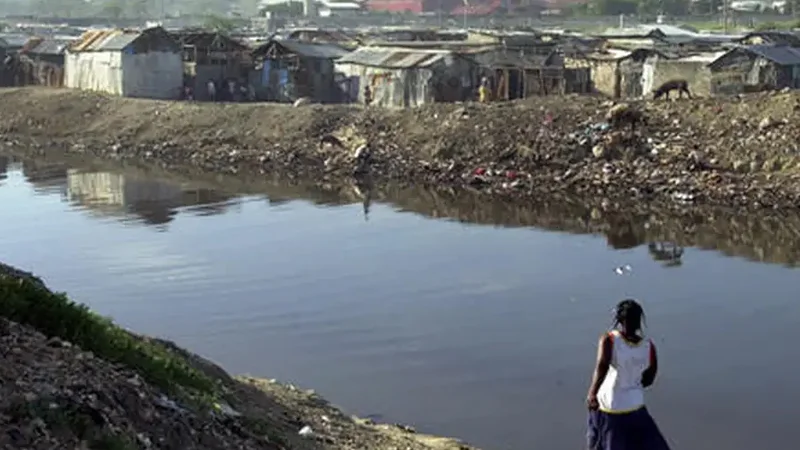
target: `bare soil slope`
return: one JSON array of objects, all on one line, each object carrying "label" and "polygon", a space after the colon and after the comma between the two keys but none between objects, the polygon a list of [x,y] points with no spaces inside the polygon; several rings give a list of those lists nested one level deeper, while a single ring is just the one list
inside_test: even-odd
[{"label": "bare soil slope", "polygon": [[[67,151],[117,159],[140,159],[167,167],[190,166],[209,171],[235,173],[276,172],[331,183],[353,175],[353,149],[366,142],[372,148],[371,178],[437,186],[464,186],[499,195],[528,196],[567,192],[610,200],[702,202],[739,206],[795,206],[800,198],[800,157],[800,96],[795,93],[772,93],[730,98],[636,102],[646,116],[648,125],[635,132],[607,129],[603,118],[611,103],[599,97],[553,97],[498,104],[444,104],[404,110],[312,105],[298,108],[273,104],[214,104],[125,99],[78,91],[35,89],[0,90],[0,131],[11,146],[36,144],[45,152],[57,147]],[[333,134],[345,143],[346,150],[318,146],[321,135]]]}]

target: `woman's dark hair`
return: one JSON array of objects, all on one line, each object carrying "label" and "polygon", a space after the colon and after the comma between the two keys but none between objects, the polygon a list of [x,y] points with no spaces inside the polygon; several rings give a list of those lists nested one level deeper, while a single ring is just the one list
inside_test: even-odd
[{"label": "woman's dark hair", "polygon": [[617,304],[614,310],[614,319],[613,326],[623,326],[626,332],[637,333],[642,329],[642,326],[645,322],[645,315],[643,309],[639,303],[632,299],[625,299]]}]

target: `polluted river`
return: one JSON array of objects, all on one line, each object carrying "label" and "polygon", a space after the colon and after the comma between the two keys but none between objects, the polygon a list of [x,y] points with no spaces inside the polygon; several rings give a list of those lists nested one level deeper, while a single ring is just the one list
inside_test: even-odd
[{"label": "polluted river", "polygon": [[127,169],[0,157],[0,245],[5,263],[34,271],[51,286],[135,331],[167,338],[222,365],[227,371],[288,381],[315,390],[350,413],[390,423],[408,423],[425,432],[457,437],[484,449],[574,449],[583,446],[586,415],[584,403],[598,335],[611,325],[611,307],[624,296],[641,299],[647,314],[647,331],[660,350],[661,374],[648,398],[650,409],[675,449],[789,448],[796,439],[793,416],[800,397],[800,387],[794,382],[800,308],[795,290],[800,277],[794,266],[800,250],[800,217],[744,217],[719,211],[713,218],[661,220],[648,214],[599,218],[595,211],[572,212],[566,207],[532,210],[495,204],[479,206],[457,193],[447,198],[424,192],[389,193],[374,201],[362,200],[363,193],[316,192],[278,183],[251,189],[205,180],[179,179]]}]

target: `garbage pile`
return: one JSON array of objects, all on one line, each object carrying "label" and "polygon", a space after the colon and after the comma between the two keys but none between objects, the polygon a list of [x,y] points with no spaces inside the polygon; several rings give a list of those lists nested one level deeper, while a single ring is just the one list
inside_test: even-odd
[{"label": "garbage pile", "polygon": [[57,338],[48,338],[31,328],[0,318],[0,342],[5,350],[4,362],[0,368],[0,409],[3,413],[0,422],[6,448],[53,449],[94,448],[184,449],[188,448],[227,449],[255,449],[278,450],[280,446],[252,433],[245,433],[226,422],[226,418],[200,414],[191,405],[181,405],[149,385],[135,372],[104,361]]},{"label": "garbage pile", "polygon": [[[0,120],[0,139],[13,142],[27,137],[26,144],[119,159],[141,160],[169,168],[188,166],[212,172],[261,174],[278,173],[287,177],[311,179],[323,184],[350,183],[354,178],[446,188],[463,187],[497,195],[526,196],[571,193],[612,202],[666,201],[671,204],[710,203],[741,207],[775,207],[800,205],[800,139],[800,93],[784,92],[724,98],[634,101],[620,104],[593,96],[547,97],[487,104],[434,104],[417,108],[391,109],[345,105],[219,105],[142,102],[83,94],[72,99],[36,93],[18,98],[5,93],[2,100],[14,106]],[[70,114],[52,115],[53,108],[63,112],[72,108],[83,117],[81,123],[60,119]],[[342,145],[323,142],[325,136],[334,136]]]}]

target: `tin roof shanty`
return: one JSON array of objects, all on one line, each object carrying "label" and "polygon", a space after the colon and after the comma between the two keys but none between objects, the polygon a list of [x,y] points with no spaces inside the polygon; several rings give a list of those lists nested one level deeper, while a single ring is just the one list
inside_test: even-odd
[{"label": "tin roof shanty", "polygon": [[451,51],[443,50],[373,47],[363,47],[336,61],[340,64],[352,64],[364,66],[385,68],[390,69],[404,69],[428,67],[445,58],[454,54]]},{"label": "tin roof shanty", "polygon": [[292,40],[274,39],[265,43],[253,50],[252,55],[255,57],[262,57],[268,55],[270,51],[274,52],[280,50],[306,58],[327,59],[337,59],[347,55],[350,51],[338,45],[330,44],[300,42]]},{"label": "tin roof shanty", "polygon": [[67,51],[71,53],[88,52],[107,52],[122,51],[141,39],[146,39],[150,42],[157,42],[159,46],[169,49],[176,52],[180,50],[179,44],[162,27],[153,27],[142,30],[122,29],[114,29],[92,30],[86,31],[79,39],[72,43],[68,47]]},{"label": "tin roof shanty", "polygon": [[121,50],[134,41],[140,36],[140,32],[135,30],[117,29],[111,29],[107,30],[91,30],[87,31],[75,42],[69,46],[69,51],[74,53],[78,52],[99,51],[117,51]]}]

